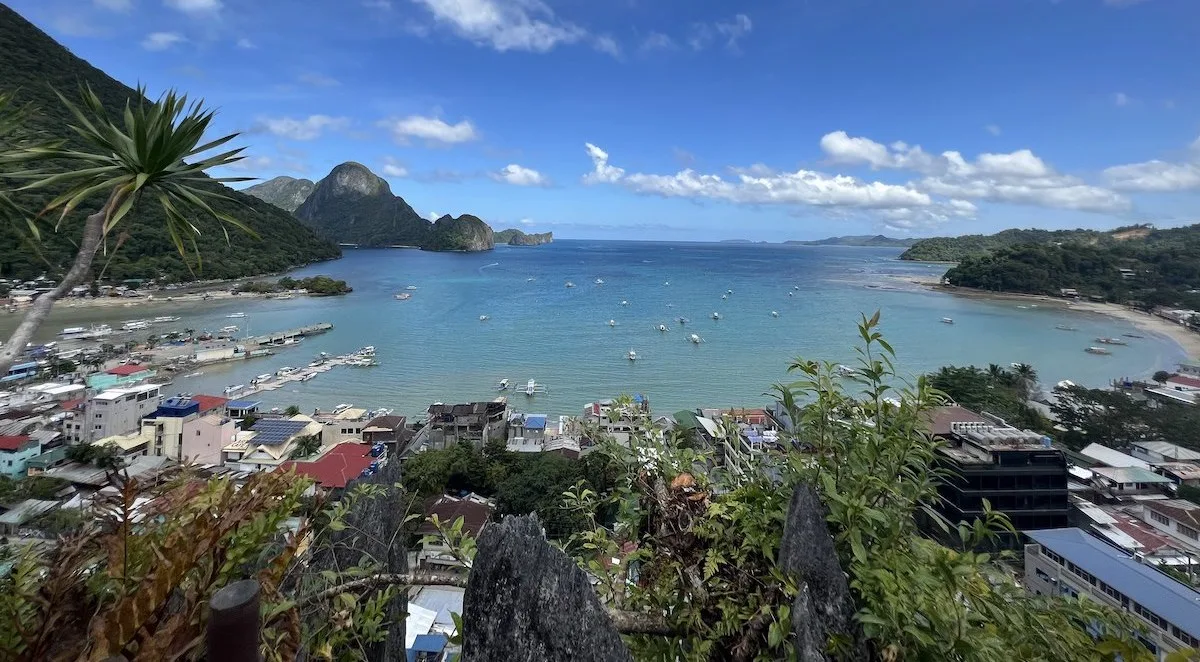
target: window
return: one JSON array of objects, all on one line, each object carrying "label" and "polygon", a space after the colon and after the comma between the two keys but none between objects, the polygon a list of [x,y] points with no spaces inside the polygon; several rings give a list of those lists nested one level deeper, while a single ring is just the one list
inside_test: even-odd
[{"label": "window", "polygon": [[1161,524],[1169,526],[1170,524],[1170,519],[1164,515],[1154,510],[1150,510],[1150,517],[1152,520]]},{"label": "window", "polygon": [[98,424],[94,426],[94,430],[99,430],[103,429],[103,425],[99,424]]},{"label": "window", "polygon": [[103,418],[103,414],[101,413],[96,413],[94,416],[94,418],[99,419]]},{"label": "window", "polygon": [[1039,579],[1049,582],[1053,579],[1045,572],[1042,569],[1038,568],[1034,570],[1036,575]]},{"label": "window", "polygon": [[200,436],[201,434],[201,430],[196,430],[195,434],[197,435],[195,436]]},{"label": "window", "polygon": [[1200,539],[1200,532],[1193,528],[1177,522],[1176,527],[1179,532],[1185,536],[1192,539]]}]

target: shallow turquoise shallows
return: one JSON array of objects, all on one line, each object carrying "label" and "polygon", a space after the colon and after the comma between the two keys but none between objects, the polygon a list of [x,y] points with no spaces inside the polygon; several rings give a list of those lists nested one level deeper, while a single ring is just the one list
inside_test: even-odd
[{"label": "shallow turquoise shallows", "polygon": [[[296,275],[328,274],[355,287],[350,296],[318,299],[246,300],[179,311],[182,326],[213,330],[234,322],[253,335],[319,321],[334,322],[336,329],[265,358],[205,369],[203,376],[177,380],[170,390],[218,394],[229,384],[248,384],[254,375],[309,363],[318,352],[343,353],[374,344],[381,366],[370,368],[337,367],[313,380],[256,396],[268,407],[295,404],[306,410],[349,402],[366,408],[391,407],[411,417],[433,403],[495,398],[502,377],[516,386],[533,379],[549,389],[533,398],[510,393],[510,402],[521,410],[552,414],[576,414],[586,402],[623,393],[644,392],[657,412],[704,406],[760,406],[772,384],[787,379],[786,365],[797,356],[852,364],[859,314],[882,310],[882,330],[897,352],[900,371],[913,374],[947,364],[1032,363],[1047,384],[1064,378],[1098,387],[1117,377],[1145,375],[1172,366],[1184,356],[1176,344],[1108,318],[1012,301],[981,301],[923,290],[903,278],[939,276],[945,267],[899,262],[897,249],[718,244],[564,241],[537,248],[500,247],[484,254],[429,253],[409,250],[348,250],[343,259],[302,269]],[[1146,335],[1101,357],[1083,352],[1096,336]],[[145,315],[136,308],[103,312],[108,319]],[[393,297],[415,285],[407,302]],[[230,321],[225,315],[243,310],[247,317]],[[1055,330],[1056,324],[1078,327],[1078,332]],[[694,332],[703,342],[688,341]]]}]

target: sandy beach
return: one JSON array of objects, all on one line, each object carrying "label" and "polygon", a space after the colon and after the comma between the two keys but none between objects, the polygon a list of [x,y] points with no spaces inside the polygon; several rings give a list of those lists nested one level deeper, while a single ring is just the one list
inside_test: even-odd
[{"label": "sandy beach", "polygon": [[902,277],[905,281],[923,286],[933,290],[958,296],[996,300],[1035,301],[1040,305],[1055,307],[1061,309],[1104,315],[1129,322],[1141,330],[1167,337],[1180,346],[1190,359],[1200,359],[1200,333],[1193,332],[1183,326],[1158,316],[1113,303],[1098,303],[1087,301],[1069,301],[1065,299],[1043,295],[992,292],[959,287],[948,287],[941,284],[939,279],[916,279],[909,277]]}]

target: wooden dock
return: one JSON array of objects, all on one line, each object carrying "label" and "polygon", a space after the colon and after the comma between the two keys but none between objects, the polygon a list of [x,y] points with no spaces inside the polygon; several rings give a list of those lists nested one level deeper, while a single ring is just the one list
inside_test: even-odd
[{"label": "wooden dock", "polygon": [[313,324],[278,332],[245,338],[242,342],[247,345],[268,345],[281,344],[290,339],[294,339],[323,333],[332,329],[334,324],[327,322]]}]

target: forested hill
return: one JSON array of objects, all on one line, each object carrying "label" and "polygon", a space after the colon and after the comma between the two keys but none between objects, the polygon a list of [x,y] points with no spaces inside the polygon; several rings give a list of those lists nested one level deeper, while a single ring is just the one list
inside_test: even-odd
[{"label": "forested hill", "polygon": [[[957,262],[968,256],[986,255],[998,249],[1023,244],[1044,244],[1056,242],[1093,243],[1106,241],[1121,230],[1111,232],[1081,229],[1071,230],[1010,229],[991,235],[966,235],[955,237],[936,237],[919,240],[900,256],[901,260]],[[1126,228],[1122,230],[1136,232],[1142,228]]]},{"label": "forested hill", "polygon": [[[118,117],[126,102],[137,92],[83,61],[5,5],[0,5],[0,91],[11,93],[19,103],[33,106],[26,128],[50,137],[73,141],[68,112],[54,94],[56,88],[69,98],[78,98],[79,84],[88,83],[114,117]],[[223,192],[241,204],[220,201],[212,206],[237,218],[258,233],[258,239],[231,228],[229,244],[216,221],[195,220],[202,233],[196,244],[204,260],[198,278],[227,278],[271,272],[339,256],[337,245],[318,237],[289,214],[261,200],[226,188]],[[107,255],[96,261],[107,264],[106,278],[115,279],[156,277],[176,281],[192,278],[168,234],[160,207],[147,201],[117,228],[109,243]],[[24,241],[13,226],[0,222],[0,277],[32,277],[47,271],[54,273],[65,269],[75,254],[74,238],[80,236],[84,215],[103,202],[102,198],[87,202],[55,232],[51,223],[43,224],[42,239],[35,247]],[[27,209],[37,211],[59,190],[16,193],[14,198]],[[0,181],[8,189],[15,183]]]},{"label": "forested hill", "polygon": [[784,245],[870,247],[910,247],[919,240],[911,238],[894,238],[883,235],[859,235],[855,236],[839,236],[816,240],[794,240],[784,241]]},{"label": "forested hill", "polygon": [[997,248],[989,254],[965,257],[945,274],[951,285],[1000,291],[1058,295],[1062,288],[1074,288],[1084,295],[1096,295],[1115,302],[1141,302],[1148,306],[1167,305],[1200,309],[1200,224],[1187,227],[1159,230],[1144,226],[1038,243],[1025,243]]}]

